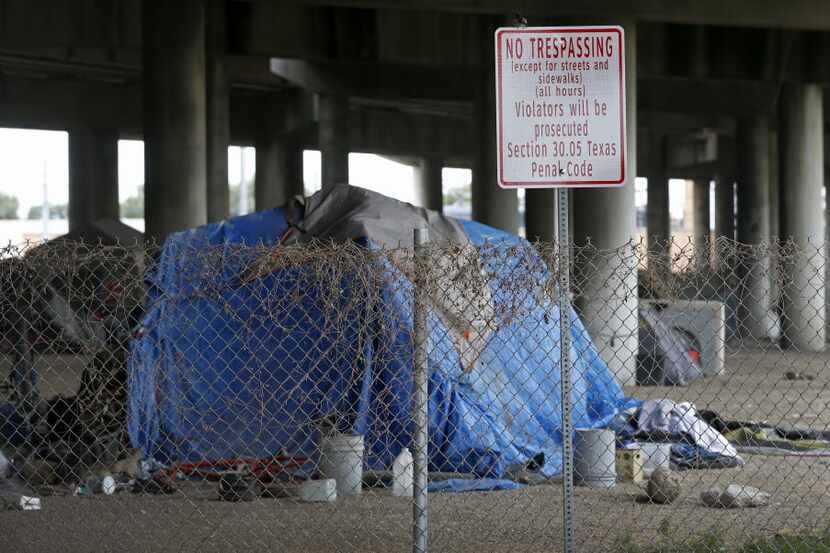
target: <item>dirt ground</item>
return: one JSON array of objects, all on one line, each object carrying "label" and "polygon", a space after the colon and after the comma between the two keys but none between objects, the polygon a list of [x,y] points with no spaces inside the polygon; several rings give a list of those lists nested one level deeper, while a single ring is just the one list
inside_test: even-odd
[{"label": "dirt ground", "polygon": [[[0,512],[0,552],[175,551],[385,552],[411,551],[411,503],[382,491],[368,491],[356,498],[341,498],[336,504],[304,504],[292,499],[262,499],[249,503],[218,502],[214,485],[187,483],[173,496],[142,496],[125,493],[107,497],[44,497],[42,512]],[[609,551],[626,536],[637,543],[650,544],[662,540],[685,540],[714,531],[731,541],[747,541],[785,531],[824,529],[830,519],[830,458],[781,457],[745,455],[746,465],[739,469],[682,472],[683,494],[674,504],[666,506],[638,503],[639,487],[621,483],[611,490],[576,489],[576,538],[580,551]],[[726,374],[681,388],[626,388],[628,394],[643,398],[668,397],[718,411],[727,418],[766,420],[772,423],[830,429],[830,354],[795,354],[770,351],[728,355]],[[562,488],[556,483],[510,491],[430,495],[429,538],[431,551],[507,552],[512,551],[549,552],[561,549]],[[760,509],[718,510],[704,507],[698,498],[701,490],[733,483],[754,485],[772,494],[772,505]],[[77,367],[52,362],[66,368],[61,381],[68,392]],[[814,375],[813,381],[790,381],[783,376],[788,370]]]}]

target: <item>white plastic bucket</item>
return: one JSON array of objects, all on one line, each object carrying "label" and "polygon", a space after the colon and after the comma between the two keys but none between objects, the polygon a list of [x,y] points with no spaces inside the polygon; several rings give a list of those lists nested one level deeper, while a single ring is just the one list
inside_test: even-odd
[{"label": "white plastic bucket", "polygon": [[359,435],[333,434],[322,437],[320,446],[321,454],[319,469],[324,478],[330,478],[336,481],[337,496],[360,495],[362,488],[364,442],[363,436]]},{"label": "white plastic bucket", "polygon": [[639,444],[643,458],[643,471],[648,478],[656,468],[661,468],[670,469],[671,443],[650,443],[644,442]]},{"label": "white plastic bucket", "polygon": [[574,444],[574,481],[576,485],[597,488],[610,488],[616,485],[616,460],[615,435],[612,430],[602,429],[576,429]]}]

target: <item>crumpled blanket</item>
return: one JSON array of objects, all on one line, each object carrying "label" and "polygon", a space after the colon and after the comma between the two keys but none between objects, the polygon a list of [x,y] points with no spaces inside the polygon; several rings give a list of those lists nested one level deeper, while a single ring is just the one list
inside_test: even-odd
[{"label": "crumpled blanket", "polygon": [[699,415],[694,405],[688,402],[677,403],[668,399],[648,400],[643,402],[637,415],[637,426],[639,432],[664,432],[672,434],[684,434],[690,436],[696,446],[705,452],[731,458],[740,459],[737,450],[724,436],[704,421]]}]

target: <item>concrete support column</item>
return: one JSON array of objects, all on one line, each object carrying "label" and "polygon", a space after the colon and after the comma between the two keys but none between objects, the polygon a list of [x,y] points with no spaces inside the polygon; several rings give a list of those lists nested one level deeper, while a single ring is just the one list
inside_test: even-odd
[{"label": "concrete support column", "polygon": [[662,171],[655,171],[647,177],[648,184],[647,193],[647,236],[649,252],[648,257],[650,271],[662,272],[666,273],[670,272],[671,266],[670,256],[671,242],[671,230],[669,204],[669,189],[668,180]]},{"label": "concrete support column", "polygon": [[819,85],[786,83],[780,95],[780,152],[781,232],[782,238],[792,240],[796,251],[783,260],[783,336],[785,345],[799,351],[823,351],[825,346],[825,259],[822,193],[824,175],[823,154],[823,107],[822,90]]},{"label": "concrete support column", "polygon": [[525,235],[529,241],[555,242],[557,236],[556,189],[526,189],[525,194]]},{"label": "concrete support column", "polygon": [[256,140],[255,207],[257,211],[283,206],[294,196],[304,194],[302,166],[302,148],[299,141],[289,135],[281,136],[268,135]]},{"label": "concrete support column", "polygon": [[769,196],[770,212],[770,241],[772,245],[770,260],[770,308],[780,312],[780,299],[781,291],[780,280],[781,276],[779,258],[781,241],[780,236],[780,200],[779,177],[779,159],[778,136],[777,131],[770,131],[769,142],[769,156],[770,192]]},{"label": "concrete support column", "polygon": [[777,240],[780,236],[780,198],[779,179],[780,175],[779,166],[779,140],[777,131],[770,131],[769,136],[769,178],[770,184],[769,188],[770,224],[770,237]]},{"label": "concrete support column", "polygon": [[[830,249],[830,204],[827,203],[830,201],[830,175],[825,167],[824,178],[824,188],[826,200],[824,214],[824,246],[823,250],[825,255],[825,319],[826,325],[830,326],[830,263],[827,262],[826,256],[830,253],[827,249]],[[829,328],[826,332],[830,331]]]},{"label": "concrete support column", "polygon": [[735,232],[735,177],[730,173],[724,173],[716,176],[715,189],[715,216],[716,264],[717,271],[727,275],[732,270],[730,254],[734,248]]},{"label": "concrete support column", "polygon": [[493,24],[484,29],[480,49],[483,55],[482,81],[477,88],[478,95],[476,99],[475,122],[478,150],[473,171],[472,184],[472,218],[476,221],[514,234],[518,232],[518,198],[515,190],[501,189],[497,183],[497,151],[495,121],[495,71],[494,32],[497,25]]},{"label": "concrete support column", "polygon": [[737,239],[742,248],[736,261],[735,273],[739,279],[739,332],[746,337],[754,339],[766,338],[772,329],[772,321],[770,313],[770,267],[768,242],[770,237],[769,126],[765,116],[738,119],[737,134],[737,170],[738,174],[737,195],[738,202],[737,221]]},{"label": "concrete support column", "polygon": [[730,174],[723,174],[716,177],[715,190],[715,234],[716,238],[724,238],[730,241],[735,240],[735,177]]},{"label": "concrete support column", "polygon": [[336,184],[345,184],[349,182],[348,156],[349,152],[348,139],[348,100],[347,96],[322,94],[319,97],[319,145],[321,153],[321,183],[323,188]]},{"label": "concrete support column", "polygon": [[207,220],[207,173],[205,55],[205,16],[202,0],[180,0],[172,3],[149,0],[142,3],[143,21],[143,106],[145,150],[145,212],[147,236],[161,241],[172,232],[205,224]]},{"label": "concrete support column", "polygon": [[441,213],[443,210],[443,180],[442,176],[443,160],[437,157],[430,156],[419,159],[419,164],[415,166],[414,171],[416,186],[416,199],[417,205]]},{"label": "concrete support column", "polygon": [[74,231],[98,219],[119,219],[118,162],[118,131],[113,129],[72,128],[69,133],[69,197],[68,206],[69,232]]},{"label": "concrete support column", "polygon": [[226,39],[226,25],[225,0],[205,0],[206,16],[206,92],[207,114],[206,128],[207,154],[207,218],[210,223],[228,218],[229,210],[229,198],[227,152],[230,140],[230,85],[227,79],[225,69]]},{"label": "concrete support column", "polygon": [[705,179],[695,179],[693,182],[693,233],[695,266],[698,271],[706,270],[710,269],[710,180]]},{"label": "concrete support column", "polygon": [[589,242],[601,251],[593,255],[576,255],[574,288],[578,291],[577,305],[584,322],[600,353],[620,384],[626,385],[635,383],[638,349],[638,283],[635,257],[632,246],[636,230],[635,186],[637,153],[636,24],[624,24],[625,38],[626,97],[627,106],[626,151],[626,182],[623,188],[601,190],[579,189],[573,191],[573,216],[574,240],[577,248]]}]

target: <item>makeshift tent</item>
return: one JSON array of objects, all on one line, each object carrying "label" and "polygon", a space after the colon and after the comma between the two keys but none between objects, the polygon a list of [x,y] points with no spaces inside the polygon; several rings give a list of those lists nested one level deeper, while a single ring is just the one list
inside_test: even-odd
[{"label": "makeshift tent", "polygon": [[[549,274],[533,247],[523,239],[474,222],[458,221],[351,186],[334,186],[309,197],[304,206],[263,211],[169,236],[148,281],[148,307],[129,362],[129,432],[134,445],[160,462],[271,455],[280,450],[316,458],[319,422],[334,414],[350,413],[344,431],[364,434],[369,468],[387,469],[402,447],[411,445],[412,313],[412,282],[400,265],[380,254],[373,270],[389,274],[376,302],[367,301],[366,315],[338,327],[337,336],[328,336],[317,294],[327,293],[309,286],[296,301],[285,303],[286,296],[296,292],[298,278],[313,283],[301,266],[286,264],[244,279],[261,260],[260,250],[240,248],[241,244],[263,243],[268,246],[318,239],[355,242],[371,251],[412,244],[412,228],[428,225],[433,241],[453,244],[480,262],[481,288],[472,293],[452,289],[451,275],[442,274],[451,264],[434,257],[438,292],[431,296],[428,326],[430,469],[501,478],[507,468],[544,454],[543,474],[552,475],[561,471],[561,423],[558,307],[552,295],[539,293]],[[607,426],[620,410],[640,405],[638,401],[625,398],[576,314],[572,312],[573,418],[576,428]],[[459,324],[475,327],[480,338],[462,352],[457,344]],[[338,294],[344,302],[361,293],[355,279],[344,278]],[[516,282],[535,283],[539,290],[517,289]],[[511,319],[499,313],[521,313]],[[480,324],[490,318],[499,324]]]}]

